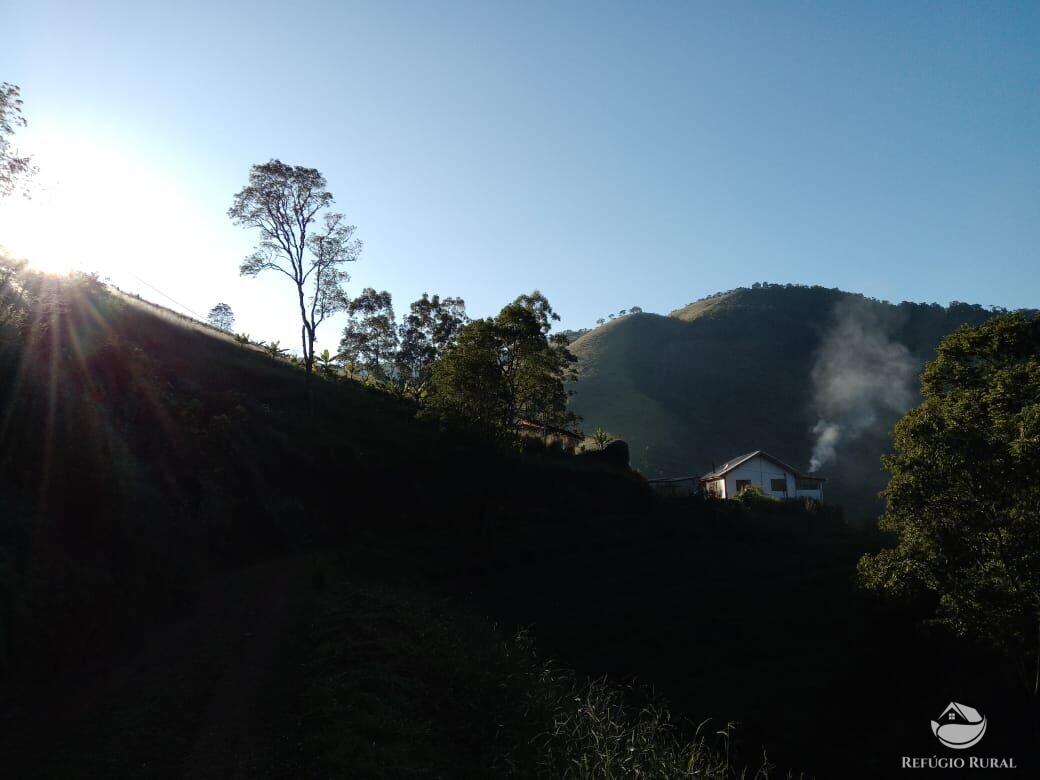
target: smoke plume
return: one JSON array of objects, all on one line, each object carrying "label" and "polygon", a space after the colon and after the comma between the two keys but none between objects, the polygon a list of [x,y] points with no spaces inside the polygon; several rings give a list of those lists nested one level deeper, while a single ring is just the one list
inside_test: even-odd
[{"label": "smoke plume", "polygon": [[906,347],[892,338],[893,318],[885,316],[880,306],[861,299],[844,299],[835,308],[833,326],[825,337],[817,354],[812,374],[818,421],[812,430],[816,437],[809,470],[814,471],[836,458],[839,447],[861,437],[877,420],[880,414],[903,414],[914,401],[914,380],[920,368]]}]

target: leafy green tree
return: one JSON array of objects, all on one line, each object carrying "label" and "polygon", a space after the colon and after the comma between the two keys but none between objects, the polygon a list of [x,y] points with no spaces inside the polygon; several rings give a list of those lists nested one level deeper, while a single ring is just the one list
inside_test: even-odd
[{"label": "leafy green tree", "polygon": [[229,332],[232,330],[235,319],[232,309],[228,304],[221,302],[214,306],[209,312],[207,318],[210,325],[224,331]]},{"label": "leafy green tree", "polygon": [[358,297],[350,301],[347,308],[349,318],[340,343],[340,352],[345,359],[360,366],[367,376],[378,382],[385,382],[394,376],[394,366],[399,340],[390,293],[386,291],[378,292],[372,288],[366,288]]},{"label": "leafy green tree", "polygon": [[396,372],[400,382],[411,392],[418,396],[427,391],[431,378],[433,364],[444,352],[456,343],[460,329],[468,320],[465,311],[465,302],[460,298],[449,297],[442,300],[438,295],[423,293],[422,297],[411,304],[409,314],[404,317],[400,330],[400,345],[395,361]]},{"label": "leafy green tree", "polygon": [[269,270],[279,272],[291,280],[295,288],[301,321],[301,340],[304,366],[309,377],[314,364],[314,347],[317,329],[326,318],[348,307],[344,286],[349,278],[341,265],[357,260],[362,248],[361,241],[353,237],[356,227],[346,224],[344,214],[323,211],[333,204],[334,200],[324,177],[315,169],[287,165],[276,159],[251,168],[248,185],[236,194],[228,215],[235,224],[259,230],[260,240],[254,252],[241,263],[241,275],[254,276]]},{"label": "leafy green tree", "polygon": [[497,318],[471,321],[460,329],[457,342],[433,365],[430,392],[427,398],[426,413],[442,419],[477,427],[499,437],[508,438],[515,436],[519,422],[524,418],[559,427],[572,426],[576,418],[566,410],[568,395],[564,382],[575,378],[574,365],[576,360],[567,347],[566,337],[550,334],[552,322],[559,319],[544,296],[536,291],[530,295],[523,295],[502,309]]},{"label": "leafy green tree", "polygon": [[433,365],[430,391],[425,401],[423,413],[455,426],[474,428],[494,435],[500,433],[507,423],[509,403],[500,357],[502,346],[501,338],[493,319],[473,320],[461,329],[457,342],[444,356]]},{"label": "leafy green tree", "polygon": [[22,114],[23,102],[20,97],[20,90],[18,86],[0,81],[0,197],[10,195],[21,181],[35,174],[37,170],[29,156],[20,156],[11,144],[10,138],[19,127],[25,127],[27,123]]},{"label": "leafy green tree", "polygon": [[882,459],[892,478],[884,492],[888,504],[879,527],[898,536],[897,546],[862,558],[858,569],[866,587],[896,594],[929,593],[935,598],[935,621],[961,635],[983,639],[1005,652],[1014,662],[1023,685],[1032,697],[1034,714],[1040,701],[1040,336],[1040,318],[1014,314],[993,319],[977,327],[964,326],[941,342],[935,360],[926,366],[921,382],[924,402],[904,416],[895,427],[893,454]]}]

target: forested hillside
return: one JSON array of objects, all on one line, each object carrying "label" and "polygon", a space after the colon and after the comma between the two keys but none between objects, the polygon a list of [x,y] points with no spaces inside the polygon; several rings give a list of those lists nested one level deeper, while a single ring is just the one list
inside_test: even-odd
[{"label": "forested hillside", "polygon": [[876,495],[886,481],[878,456],[887,448],[892,425],[918,398],[917,377],[941,338],[963,324],[979,324],[994,314],[983,307],[956,302],[948,306],[904,302],[896,305],[833,289],[788,285],[758,285],[711,296],[664,316],[642,312],[619,317],[575,339],[571,350],[579,357],[580,377],[570,408],[582,417],[586,432],[601,427],[629,442],[634,466],[649,477],[699,475],[739,453],[763,449],[803,470],[809,469],[815,448],[820,448],[819,472],[827,478],[826,497],[847,507],[851,519],[867,518],[877,511]]}]

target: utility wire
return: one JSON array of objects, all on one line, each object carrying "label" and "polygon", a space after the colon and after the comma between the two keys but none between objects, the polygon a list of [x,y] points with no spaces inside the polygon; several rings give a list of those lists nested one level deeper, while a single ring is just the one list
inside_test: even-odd
[{"label": "utility wire", "polygon": [[192,314],[198,321],[203,321],[204,317],[182,303],[174,299],[153,285],[144,280],[131,271],[125,271],[132,277],[179,307]]}]

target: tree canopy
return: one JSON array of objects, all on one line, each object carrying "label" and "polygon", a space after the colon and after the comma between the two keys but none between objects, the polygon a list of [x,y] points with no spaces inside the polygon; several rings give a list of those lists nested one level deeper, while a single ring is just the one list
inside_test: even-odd
[{"label": "tree canopy", "polygon": [[921,380],[924,402],[906,414],[895,427],[894,453],[882,459],[892,478],[883,493],[888,503],[879,527],[898,536],[898,546],[862,558],[859,571],[867,587],[895,593],[931,593],[936,600],[935,620],[959,634],[986,640],[1014,657],[1022,682],[1034,696],[1040,693],[1040,362],[1040,318],[1015,314],[996,318],[976,327],[964,326],[940,342],[936,359],[927,365]]},{"label": "tree canopy", "polygon": [[501,310],[497,317],[471,321],[460,329],[457,342],[433,365],[426,413],[457,425],[473,427],[506,439],[515,435],[518,423],[525,419],[560,427],[572,426],[576,419],[567,409],[568,394],[564,383],[575,378],[574,365],[576,360],[567,347],[566,337],[550,334],[552,321],[559,319],[543,294],[536,291],[529,295],[522,295]]},{"label": "tree canopy", "polygon": [[349,278],[342,265],[357,260],[363,243],[354,237],[355,226],[346,224],[344,214],[324,211],[335,202],[325,179],[316,169],[287,165],[276,159],[251,168],[248,185],[236,194],[228,215],[235,224],[259,230],[260,240],[254,252],[241,263],[241,275],[254,276],[268,270],[279,272],[292,280],[296,291],[301,323],[301,341],[306,372],[310,374],[314,364],[314,347],[317,328],[329,316],[346,308],[348,303],[344,287]]},{"label": "tree canopy", "polygon": [[424,292],[422,297],[413,302],[400,327],[400,346],[396,361],[396,369],[401,380],[417,394],[423,394],[428,388],[431,380],[433,364],[448,348],[455,344],[460,330],[467,320],[464,300],[456,297],[441,298],[436,294],[431,297]]},{"label": "tree canopy", "polygon": [[432,296],[426,293],[410,305],[409,313],[396,324],[391,293],[368,288],[349,303],[347,310],[349,317],[339,346],[340,352],[352,374],[355,369],[361,371],[367,380],[374,380],[393,392],[415,398],[423,397],[429,385],[433,364],[447,349],[455,344],[460,329],[467,320],[464,301],[460,298]]},{"label": "tree canopy", "polygon": [[339,347],[341,355],[348,361],[364,371],[367,376],[379,381],[385,381],[393,375],[393,367],[398,345],[398,336],[390,292],[378,292],[373,288],[367,288],[348,304],[347,310],[349,317]]},{"label": "tree canopy", "polygon": [[33,175],[36,169],[30,156],[20,156],[11,143],[10,139],[19,127],[25,127],[27,123],[22,113],[23,102],[20,97],[20,90],[18,86],[5,82],[0,82],[0,197],[10,195],[24,179]]},{"label": "tree canopy", "polygon": [[215,305],[208,313],[207,318],[210,325],[225,331],[230,332],[234,325],[235,318],[231,306],[222,302]]}]

